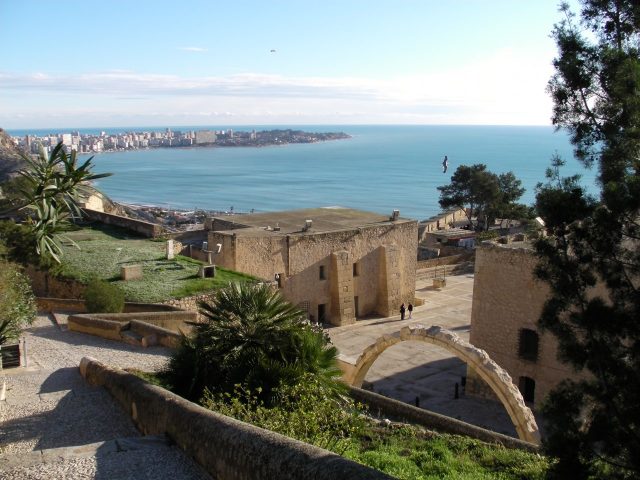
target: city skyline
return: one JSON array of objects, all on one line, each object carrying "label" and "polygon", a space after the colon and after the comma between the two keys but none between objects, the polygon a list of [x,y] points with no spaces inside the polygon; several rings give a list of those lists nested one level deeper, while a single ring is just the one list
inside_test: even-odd
[{"label": "city skyline", "polygon": [[93,1],[62,0],[53,10],[47,2],[7,0],[0,4],[0,41],[8,47],[0,67],[0,126],[8,129],[112,127],[143,125],[283,125],[346,124],[439,124],[550,125],[552,102],[545,90],[556,49],[550,34],[554,24],[561,20],[556,0],[541,0],[534,2],[497,0],[436,2],[430,0],[325,2],[303,6],[293,2],[217,2],[191,1],[183,5],[163,1],[113,2],[107,5]]}]

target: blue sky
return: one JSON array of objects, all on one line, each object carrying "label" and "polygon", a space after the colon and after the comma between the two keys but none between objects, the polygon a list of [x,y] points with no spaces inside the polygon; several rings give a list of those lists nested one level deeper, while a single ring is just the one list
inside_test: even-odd
[{"label": "blue sky", "polygon": [[150,125],[335,124],[498,124],[549,125],[552,104],[545,91],[556,50],[549,33],[560,18],[555,0],[329,0],[305,2],[284,0],[168,1],[127,0],[78,1],[0,0],[0,44],[4,45],[0,67],[0,128],[99,127]]}]

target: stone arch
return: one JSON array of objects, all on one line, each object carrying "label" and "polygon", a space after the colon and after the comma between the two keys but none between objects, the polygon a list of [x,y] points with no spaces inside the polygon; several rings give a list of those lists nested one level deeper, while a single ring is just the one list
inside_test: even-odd
[{"label": "stone arch", "polygon": [[540,444],[540,433],[532,411],[527,407],[519,390],[513,383],[509,374],[492,360],[485,351],[477,348],[463,340],[454,333],[439,326],[432,326],[428,328],[417,325],[410,327],[404,327],[398,332],[380,337],[375,343],[366,348],[358,358],[354,367],[345,371],[344,380],[355,387],[361,387],[367,372],[380,355],[388,348],[403,341],[418,341],[433,344],[449,351],[469,365],[489,386],[503,404],[513,423],[520,439],[535,444]]}]

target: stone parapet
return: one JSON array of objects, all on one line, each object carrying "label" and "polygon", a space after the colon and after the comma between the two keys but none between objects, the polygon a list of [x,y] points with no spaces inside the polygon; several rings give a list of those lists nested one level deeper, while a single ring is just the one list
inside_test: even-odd
[{"label": "stone parapet", "polygon": [[322,449],[236,420],[216,413],[199,406],[160,387],[152,385],[137,377],[120,370],[110,368],[85,356],[80,363],[80,373],[90,384],[104,387],[131,417],[137,428],[145,435],[167,434],[186,454],[200,464],[213,478],[228,480],[292,480],[303,479],[326,480],[374,480],[391,479],[388,475],[359,464]]},{"label": "stone parapet", "polygon": [[371,413],[390,418],[418,424],[438,432],[468,436],[488,443],[497,443],[509,448],[515,448],[535,452],[541,450],[538,445],[520,440],[506,435],[495,432],[440,414],[427,410],[356,387],[350,387],[350,396],[357,401],[367,405]]}]

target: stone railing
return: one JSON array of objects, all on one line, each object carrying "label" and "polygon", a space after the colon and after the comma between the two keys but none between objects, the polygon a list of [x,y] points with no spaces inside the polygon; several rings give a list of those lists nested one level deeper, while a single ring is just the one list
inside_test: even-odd
[{"label": "stone railing", "polygon": [[389,418],[418,424],[439,432],[468,436],[485,442],[501,444],[509,448],[516,448],[534,452],[539,452],[539,446],[505,435],[482,428],[459,420],[424,409],[362,389],[350,386],[350,394],[353,399],[368,406],[371,413],[380,417],[384,416]]},{"label": "stone railing", "polygon": [[339,456],[331,452],[236,420],[208,410],[184,399],[160,387],[152,385],[137,377],[120,370],[110,368],[92,359],[84,357],[80,364],[80,374],[92,385],[103,386],[131,417],[137,428],[145,435],[166,434],[190,457],[200,464],[213,478],[224,480],[286,480],[303,479],[326,480],[364,480],[391,479],[387,475]]}]

